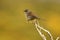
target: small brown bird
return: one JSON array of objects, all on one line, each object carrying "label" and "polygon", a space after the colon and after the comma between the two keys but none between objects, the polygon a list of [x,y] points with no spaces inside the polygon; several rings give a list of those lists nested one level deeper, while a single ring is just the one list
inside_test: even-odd
[{"label": "small brown bird", "polygon": [[26,9],[24,10],[26,18],[29,22],[30,21],[35,19],[39,19],[39,17],[38,17],[31,12],[30,10]]}]

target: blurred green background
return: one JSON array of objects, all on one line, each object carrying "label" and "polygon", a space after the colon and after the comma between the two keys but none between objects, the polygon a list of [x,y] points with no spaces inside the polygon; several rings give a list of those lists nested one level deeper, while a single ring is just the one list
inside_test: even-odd
[{"label": "blurred green background", "polygon": [[[40,26],[41,26],[50,31],[54,38],[54,40],[55,40],[57,36],[60,36],[60,0],[0,0],[0,40],[42,40],[41,36],[39,35],[34,26],[32,23],[25,23],[27,22],[25,18],[24,11],[24,9],[28,8],[29,9],[34,13],[38,15],[40,18],[45,19],[43,20],[39,20]],[[49,40],[50,39],[48,35],[49,34],[44,33],[46,32],[42,32],[46,35],[47,35],[47,39]]]}]

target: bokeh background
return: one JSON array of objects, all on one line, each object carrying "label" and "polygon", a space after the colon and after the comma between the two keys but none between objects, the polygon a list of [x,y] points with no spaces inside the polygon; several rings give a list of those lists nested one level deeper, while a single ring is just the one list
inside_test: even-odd
[{"label": "bokeh background", "polygon": [[[45,20],[39,20],[40,26],[41,26],[50,31],[54,38],[54,40],[55,40],[57,36],[60,36],[60,0],[0,0],[0,40],[42,40],[41,36],[40,36],[36,30],[34,25],[31,23],[25,23],[27,22],[25,18],[24,11],[24,9],[28,8],[29,9],[34,13],[35,13],[41,18]],[[48,40],[50,39],[48,35],[47,33],[46,35],[46,33],[42,31],[47,37]]]}]

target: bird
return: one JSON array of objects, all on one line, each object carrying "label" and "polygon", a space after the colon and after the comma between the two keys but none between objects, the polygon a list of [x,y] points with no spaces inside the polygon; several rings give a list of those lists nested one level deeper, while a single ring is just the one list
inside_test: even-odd
[{"label": "bird", "polygon": [[41,19],[39,17],[32,13],[33,12],[28,9],[26,9],[24,10],[26,18],[29,22],[30,21],[36,19]]}]

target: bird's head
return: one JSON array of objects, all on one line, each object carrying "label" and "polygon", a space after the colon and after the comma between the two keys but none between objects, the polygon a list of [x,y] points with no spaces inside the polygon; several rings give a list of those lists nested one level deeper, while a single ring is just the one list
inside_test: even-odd
[{"label": "bird's head", "polygon": [[32,13],[29,9],[25,9],[24,12],[28,14]]},{"label": "bird's head", "polygon": [[28,9],[25,9],[24,12],[28,12]]}]

